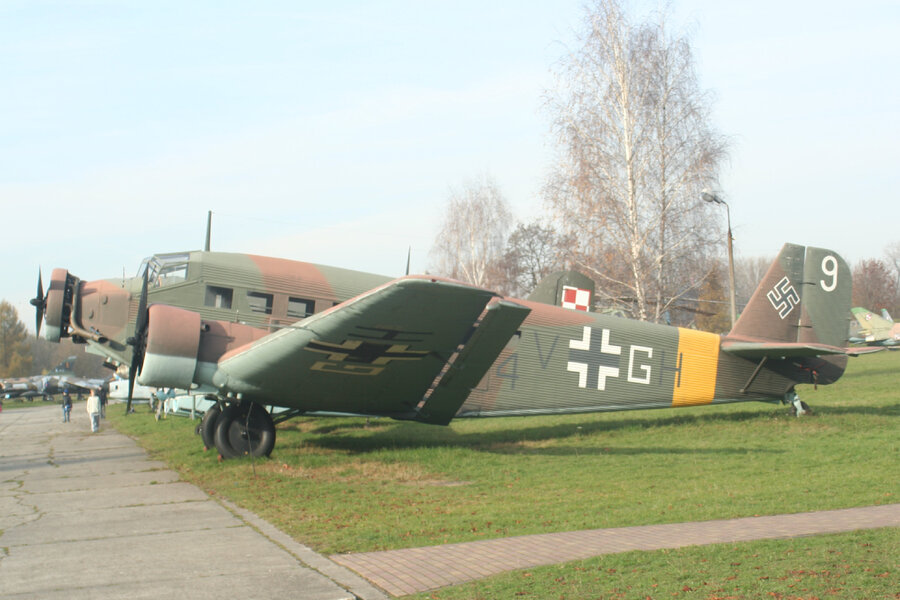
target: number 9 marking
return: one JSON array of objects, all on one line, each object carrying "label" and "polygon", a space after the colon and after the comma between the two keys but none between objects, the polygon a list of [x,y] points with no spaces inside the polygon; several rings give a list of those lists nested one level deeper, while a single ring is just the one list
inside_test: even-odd
[{"label": "number 9 marking", "polygon": [[821,266],[824,275],[831,278],[831,282],[826,284],[825,279],[820,280],[820,284],[825,292],[831,292],[836,288],[838,279],[838,263],[835,257],[831,255],[829,255],[823,258]]}]

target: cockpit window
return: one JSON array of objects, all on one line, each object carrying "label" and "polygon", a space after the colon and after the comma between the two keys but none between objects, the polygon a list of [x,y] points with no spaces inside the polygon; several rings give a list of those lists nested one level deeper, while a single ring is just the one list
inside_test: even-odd
[{"label": "cockpit window", "polygon": [[143,277],[145,270],[147,273],[148,282],[151,287],[158,287],[186,281],[189,257],[189,253],[175,253],[173,254],[166,254],[154,255],[143,260],[138,271],[138,278]]}]

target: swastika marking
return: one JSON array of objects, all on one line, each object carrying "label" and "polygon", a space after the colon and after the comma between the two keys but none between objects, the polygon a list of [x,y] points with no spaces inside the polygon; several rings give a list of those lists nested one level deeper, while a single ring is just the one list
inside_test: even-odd
[{"label": "swastika marking", "polygon": [[778,313],[780,318],[784,319],[791,313],[793,309],[800,301],[799,296],[786,275],[767,293],[767,297],[773,307]]}]

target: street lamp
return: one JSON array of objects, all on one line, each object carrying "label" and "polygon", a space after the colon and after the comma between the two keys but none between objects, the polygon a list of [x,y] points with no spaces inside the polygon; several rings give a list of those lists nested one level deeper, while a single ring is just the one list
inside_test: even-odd
[{"label": "street lamp", "polygon": [[730,209],[728,204],[716,194],[708,191],[703,191],[700,196],[704,201],[724,205],[726,209],[727,223],[727,244],[729,268],[730,300],[732,330],[736,321],[735,279],[734,273],[733,250],[733,238],[730,220]]}]

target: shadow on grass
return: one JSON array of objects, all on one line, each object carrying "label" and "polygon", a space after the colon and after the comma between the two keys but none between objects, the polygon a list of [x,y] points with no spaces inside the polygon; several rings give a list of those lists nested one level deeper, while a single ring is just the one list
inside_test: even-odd
[{"label": "shadow on grass", "polygon": [[[527,417],[512,417],[506,418],[515,425],[503,429],[465,433],[449,428],[412,423],[381,420],[374,426],[355,421],[338,424],[329,423],[304,434],[302,444],[330,450],[338,450],[353,453],[364,453],[384,450],[447,447],[464,448],[487,452],[543,455],[612,454],[699,454],[771,452],[754,448],[686,448],[682,447],[600,448],[590,446],[552,447],[543,448],[525,447],[520,443],[571,439],[629,429],[652,429],[672,426],[709,425],[771,419],[788,413],[740,411],[702,415],[676,415],[661,418],[656,417],[587,421],[531,426],[525,425]],[[367,427],[376,429],[365,435],[340,435],[346,433],[365,431]]]},{"label": "shadow on grass", "polygon": [[852,414],[863,415],[890,416],[900,416],[900,403],[882,406],[826,406],[818,407],[814,405],[812,407],[814,411],[822,415],[848,415]]},{"label": "shadow on grass", "polygon": [[664,455],[713,455],[784,454],[783,450],[763,448],[725,448],[721,447],[711,448],[663,447],[650,446],[637,448],[633,447],[605,447],[559,446],[543,448],[536,448],[508,445],[502,445],[497,447],[483,448],[475,448],[498,454],[543,456],[638,456],[651,454]]}]

